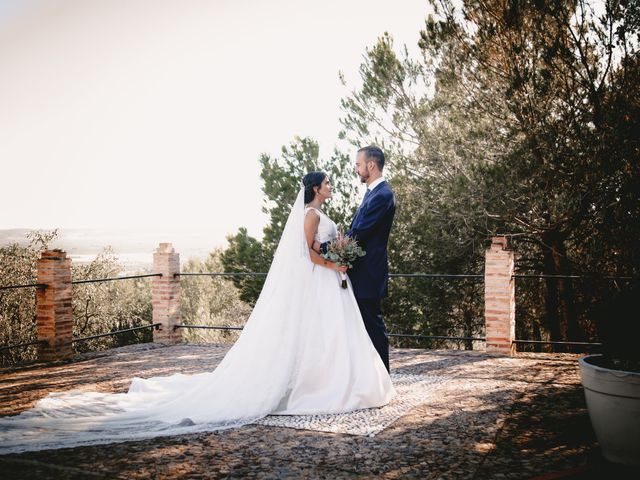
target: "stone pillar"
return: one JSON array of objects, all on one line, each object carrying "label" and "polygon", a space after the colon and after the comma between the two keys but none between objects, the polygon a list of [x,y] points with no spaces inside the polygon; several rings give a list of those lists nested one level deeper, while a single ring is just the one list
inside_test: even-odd
[{"label": "stone pillar", "polygon": [[38,344],[38,359],[44,361],[64,360],[73,356],[72,341],[73,316],[72,305],[71,260],[64,251],[56,249],[43,251],[40,258],[37,262],[37,283],[46,284],[47,288],[38,288],[36,292],[36,311],[37,339],[45,342]]},{"label": "stone pillar", "polygon": [[491,245],[486,252],[485,261],[485,306],[486,348],[487,352],[493,352],[508,355],[515,353],[515,346],[513,342],[515,338],[515,283],[512,277],[514,270],[514,253],[508,250],[507,237],[493,237]]},{"label": "stone pillar", "polygon": [[180,286],[180,278],[173,275],[180,272],[180,261],[179,256],[170,243],[161,243],[153,256],[153,273],[162,273],[162,277],[152,277],[152,289],[153,323],[162,323],[160,329],[153,331],[153,342],[172,343],[182,342],[182,329],[174,329],[174,326],[181,323],[180,300],[181,295]]}]

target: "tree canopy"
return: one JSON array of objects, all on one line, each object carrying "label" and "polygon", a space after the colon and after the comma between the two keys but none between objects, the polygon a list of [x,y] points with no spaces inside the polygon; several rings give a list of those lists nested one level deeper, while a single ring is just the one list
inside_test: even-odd
[{"label": "tree canopy", "polygon": [[[520,271],[550,275],[595,275],[601,278],[579,284],[563,278],[548,277],[544,282],[521,282],[518,287],[518,337],[572,341],[594,337],[591,310],[615,285],[602,279],[606,275],[638,276],[639,202],[638,54],[639,16],[637,2],[610,1],[536,2],[509,0],[455,2],[444,0],[431,2],[436,14],[429,16],[420,35],[420,57],[412,58],[405,52],[396,54],[391,37],[384,35],[368,50],[360,70],[363,84],[343,100],[343,136],[356,144],[374,142],[384,145],[393,158],[393,181],[400,203],[398,223],[393,236],[392,263],[403,269],[415,266],[435,272],[443,268],[478,272],[484,243],[491,235],[506,234],[512,238]],[[440,317],[445,309],[451,312],[467,303],[469,296],[452,285],[442,289],[451,302],[439,300],[429,315]]]}]

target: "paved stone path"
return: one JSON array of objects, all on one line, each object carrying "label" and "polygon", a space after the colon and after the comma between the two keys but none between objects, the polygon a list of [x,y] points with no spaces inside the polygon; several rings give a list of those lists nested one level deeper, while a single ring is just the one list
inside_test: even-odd
[{"label": "paved stone path", "polygon": [[[160,438],[134,442],[0,456],[0,478],[127,478],[322,478],[521,479],[545,475],[549,478],[587,478],[566,473],[592,471],[599,461],[597,446],[587,415],[575,354],[520,354],[512,358],[492,356],[481,352],[393,349],[391,353],[391,370],[399,373],[452,375],[454,379],[438,387],[438,393],[373,438],[293,429],[252,425],[233,430]],[[79,356],[71,362],[56,364],[35,364],[11,370],[0,370],[0,415],[12,415],[27,409],[49,392],[79,388],[104,391],[126,391],[132,376],[150,377],[178,372],[193,373],[214,369],[229,347],[224,345],[177,345],[142,344]],[[554,472],[566,472],[560,477],[547,475]]]}]

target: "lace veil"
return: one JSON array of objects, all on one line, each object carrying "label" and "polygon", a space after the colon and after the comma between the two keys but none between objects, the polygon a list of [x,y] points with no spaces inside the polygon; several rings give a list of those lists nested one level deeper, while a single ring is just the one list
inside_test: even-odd
[{"label": "lace veil", "polygon": [[304,190],[301,189],[291,210],[260,296],[239,338],[215,370],[192,375],[177,374],[165,377],[134,378],[127,393],[106,393],[79,391],[53,393],[38,402],[35,407],[16,416],[0,418],[0,454],[24,451],[111,443],[145,438],[224,429],[248,424],[275,411],[286,399],[297,373],[296,368],[301,330],[301,320],[304,316],[308,279],[313,269],[304,235]]}]

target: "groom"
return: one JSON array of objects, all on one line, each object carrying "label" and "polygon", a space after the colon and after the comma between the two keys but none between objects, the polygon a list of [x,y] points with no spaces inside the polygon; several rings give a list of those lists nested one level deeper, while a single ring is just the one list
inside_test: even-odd
[{"label": "groom", "polygon": [[[386,368],[389,372],[389,347],[387,334],[381,311],[381,299],[388,295],[388,271],[387,244],[394,217],[396,204],[394,194],[382,174],[385,161],[384,154],[380,148],[373,146],[367,146],[357,151],[355,170],[361,181],[368,186],[363,200],[354,217],[347,235],[356,239],[366,252],[365,256],[356,260],[353,267],[349,272],[357,302],[367,331]],[[314,241],[314,248],[325,250],[326,244],[320,245]]]}]

